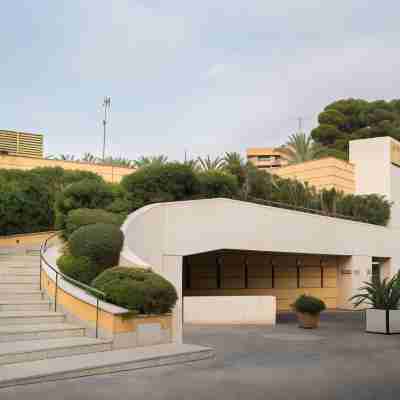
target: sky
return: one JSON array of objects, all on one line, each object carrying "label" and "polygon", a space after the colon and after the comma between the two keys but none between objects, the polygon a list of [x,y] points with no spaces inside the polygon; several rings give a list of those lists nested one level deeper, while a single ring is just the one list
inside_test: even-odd
[{"label": "sky", "polygon": [[318,113],[329,103],[341,98],[391,99],[400,97],[400,81],[397,75],[400,68],[399,31],[400,2],[391,0],[383,2],[368,0],[279,0],[66,0],[12,0],[2,4],[0,81],[1,93],[0,128],[45,134],[45,154],[73,154],[79,156],[86,152],[102,155],[102,104],[104,96],[111,96],[111,105],[106,154],[134,159],[143,156],[165,154],[172,160],[182,160],[186,151],[189,157],[216,156],[228,151],[245,153],[246,147],[282,145],[298,128],[298,117],[303,118],[303,130],[308,133],[316,125]]}]

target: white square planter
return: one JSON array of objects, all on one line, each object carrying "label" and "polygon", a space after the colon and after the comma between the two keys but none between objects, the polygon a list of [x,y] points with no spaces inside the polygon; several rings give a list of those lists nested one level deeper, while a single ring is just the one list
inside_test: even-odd
[{"label": "white square planter", "polygon": [[400,310],[390,310],[370,309],[366,309],[366,332],[389,334],[400,333]]}]

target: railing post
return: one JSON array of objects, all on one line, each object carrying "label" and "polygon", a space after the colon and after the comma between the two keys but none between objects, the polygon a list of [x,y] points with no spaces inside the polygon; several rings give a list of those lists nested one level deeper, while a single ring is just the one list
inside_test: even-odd
[{"label": "railing post", "polygon": [[57,300],[58,284],[58,273],[56,270],[56,279],[55,292],[54,301],[55,303],[54,302],[55,313],[57,310]]},{"label": "railing post", "polygon": [[39,268],[40,268],[39,275],[40,283],[39,281],[40,291],[42,291],[42,253],[40,250],[40,264]]},{"label": "railing post", "polygon": [[96,297],[96,326],[95,331],[96,329],[95,336],[97,339],[98,337],[98,325],[99,309],[99,299],[100,298]]}]

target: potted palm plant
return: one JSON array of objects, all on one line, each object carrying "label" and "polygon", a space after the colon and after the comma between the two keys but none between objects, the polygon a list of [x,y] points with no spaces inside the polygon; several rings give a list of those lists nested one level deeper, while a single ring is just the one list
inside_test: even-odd
[{"label": "potted palm plant", "polygon": [[362,304],[366,304],[370,307],[366,309],[366,332],[387,334],[400,333],[400,312],[399,308],[400,294],[400,280],[398,275],[395,276],[389,280],[387,278],[382,280],[375,280],[371,282],[364,282],[365,286],[360,289],[360,293],[352,296],[350,300],[354,302],[354,307],[358,307]]},{"label": "potted palm plant", "polygon": [[318,298],[311,296],[303,294],[296,299],[292,306],[295,311],[296,311],[300,327],[307,329],[316,329],[319,325],[320,313],[327,308],[324,302]]}]

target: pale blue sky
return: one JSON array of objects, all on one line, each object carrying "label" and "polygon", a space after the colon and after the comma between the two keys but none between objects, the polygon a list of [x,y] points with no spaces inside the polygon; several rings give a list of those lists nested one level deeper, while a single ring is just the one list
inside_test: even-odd
[{"label": "pale blue sky", "polygon": [[328,103],[341,97],[360,97],[368,99],[400,98],[399,67],[399,22],[400,6],[397,1],[337,0],[333,2],[312,0],[140,0],[97,0],[31,1],[14,0],[2,3],[0,80],[2,92],[1,119],[0,128],[44,133],[46,154],[70,153],[80,155],[86,151],[100,155],[102,142],[101,105],[104,95],[111,96],[112,106],[107,154],[136,158],[141,155],[166,154],[172,159],[182,159],[185,148],[192,157],[209,154],[214,155],[227,151],[245,151],[246,147],[279,145],[296,129],[298,117],[303,115],[305,128],[309,130],[314,126],[317,113]]}]

